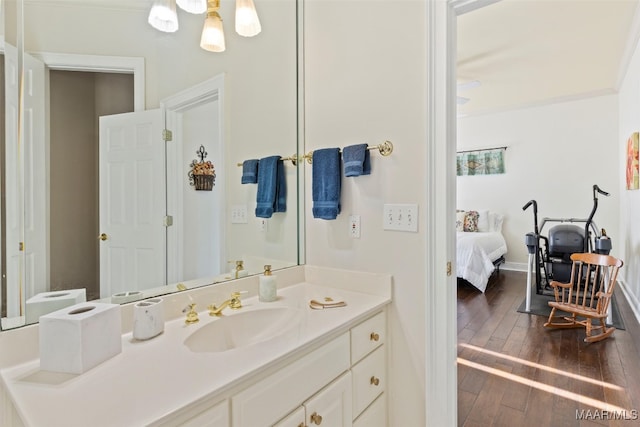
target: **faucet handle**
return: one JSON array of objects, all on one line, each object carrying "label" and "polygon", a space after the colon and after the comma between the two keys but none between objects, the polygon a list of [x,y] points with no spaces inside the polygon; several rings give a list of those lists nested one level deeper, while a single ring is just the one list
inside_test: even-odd
[{"label": "faucet handle", "polygon": [[185,322],[187,324],[191,324],[196,323],[199,321],[198,314],[194,309],[196,305],[195,303],[191,303],[182,311],[183,313],[187,312]]},{"label": "faucet handle", "polygon": [[232,309],[238,309],[242,307],[242,304],[240,299],[240,295],[248,293],[248,291],[236,291],[231,294],[231,300],[229,306]]}]

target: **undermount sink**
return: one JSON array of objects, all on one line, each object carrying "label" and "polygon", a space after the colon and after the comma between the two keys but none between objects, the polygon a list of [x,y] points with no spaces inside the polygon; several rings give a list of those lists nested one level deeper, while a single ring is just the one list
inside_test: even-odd
[{"label": "undermount sink", "polygon": [[223,316],[206,325],[200,327],[186,338],[184,343],[192,352],[205,352],[209,353],[222,352],[249,346],[275,338],[291,332],[295,332],[302,314],[302,310],[288,307],[270,307],[247,311],[240,310],[236,312],[227,309]]}]

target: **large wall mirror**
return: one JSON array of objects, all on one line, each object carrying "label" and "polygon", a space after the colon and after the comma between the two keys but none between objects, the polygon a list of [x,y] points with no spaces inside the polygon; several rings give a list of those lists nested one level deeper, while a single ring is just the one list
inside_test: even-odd
[{"label": "large wall mirror", "polygon": [[[286,211],[273,213],[268,219],[255,217],[258,183],[241,184],[242,161],[278,155],[287,158],[303,151],[298,145],[298,72],[297,68],[299,0],[254,0],[263,31],[255,37],[242,37],[234,31],[235,0],[221,0],[219,12],[224,24],[226,51],[214,54],[199,47],[205,14],[191,14],[177,8],[179,29],[171,34],[158,31],[146,22],[153,0],[7,0],[3,2],[4,57],[2,64],[3,94],[1,169],[0,244],[2,329],[34,323],[40,315],[70,301],[95,300],[125,302],[263,272],[265,263],[276,269],[302,264],[299,246],[298,165],[285,160],[280,188],[286,188]],[[194,163],[212,162],[216,180],[200,185],[191,175]],[[236,269],[239,260],[244,270]]]}]

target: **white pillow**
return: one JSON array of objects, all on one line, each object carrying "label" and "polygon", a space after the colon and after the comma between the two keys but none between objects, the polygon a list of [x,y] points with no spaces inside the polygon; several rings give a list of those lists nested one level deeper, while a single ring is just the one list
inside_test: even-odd
[{"label": "white pillow", "polygon": [[456,214],[456,231],[462,232],[463,231],[464,223],[466,212],[464,211],[457,211]]},{"label": "white pillow", "polygon": [[487,210],[478,210],[478,231],[481,232],[486,232],[490,231],[489,215],[489,211]]},{"label": "white pillow", "polygon": [[497,232],[501,232],[504,218],[504,216],[500,214],[492,212],[490,212],[489,215],[489,231]]}]

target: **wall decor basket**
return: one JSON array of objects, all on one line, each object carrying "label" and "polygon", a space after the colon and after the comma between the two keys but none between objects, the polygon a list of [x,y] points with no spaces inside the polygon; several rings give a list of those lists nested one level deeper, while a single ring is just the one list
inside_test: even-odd
[{"label": "wall decor basket", "polygon": [[195,189],[198,190],[211,191],[213,188],[215,179],[215,175],[193,175]]},{"label": "wall decor basket", "polygon": [[194,186],[196,190],[211,191],[215,183],[215,167],[211,161],[205,161],[207,154],[202,144],[196,153],[201,161],[193,160],[190,165],[190,169],[188,173],[189,181],[190,185]]}]

